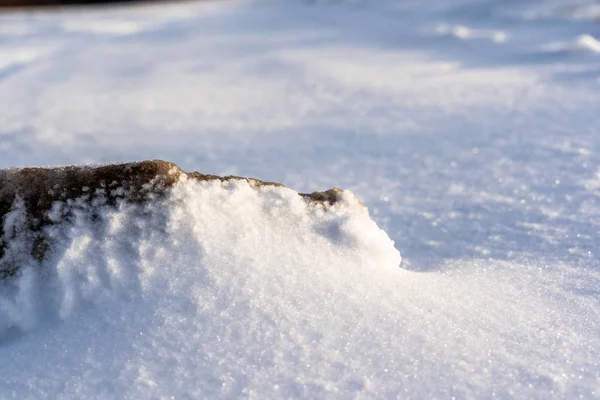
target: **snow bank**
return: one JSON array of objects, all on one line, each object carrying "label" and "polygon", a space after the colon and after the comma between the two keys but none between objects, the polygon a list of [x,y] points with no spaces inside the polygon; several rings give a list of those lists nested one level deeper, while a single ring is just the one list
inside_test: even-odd
[{"label": "snow bank", "polygon": [[[187,174],[172,163],[156,160],[94,167],[30,168],[0,170],[0,217],[3,235],[0,239],[0,279],[13,275],[31,258],[41,261],[46,259],[63,222],[79,218],[95,220],[101,218],[105,207],[114,208],[122,203],[147,206],[166,196],[170,196],[174,186],[188,180],[195,181],[243,182],[252,187],[268,186],[282,188],[282,184],[232,176],[224,177],[194,173]],[[336,203],[338,199],[344,196],[341,190],[335,188],[328,191],[299,195],[299,197],[322,206]]]},{"label": "snow bank", "polygon": [[[188,392],[195,398],[224,394],[238,394],[255,368],[270,368],[293,362],[306,367],[302,348],[320,339],[319,325],[332,317],[331,312],[346,313],[361,305],[353,292],[366,293],[370,276],[399,269],[400,255],[387,235],[370,219],[367,209],[349,192],[327,192],[301,196],[291,189],[250,179],[225,178],[183,173],[173,164],[151,162],[98,168],[34,169],[1,171],[3,200],[11,193],[18,193],[3,219],[3,268],[13,267],[0,282],[0,352],[4,361],[14,356],[10,374],[0,367],[5,383],[0,388],[0,398],[40,377],[13,368],[39,352],[33,350],[40,336],[61,342],[48,346],[76,352],[81,363],[91,354],[78,348],[103,342],[108,348],[92,362],[103,373],[71,392],[59,382],[72,376],[71,362],[57,363],[49,388],[39,386],[18,396],[117,397],[149,397]],[[148,336],[147,349],[132,348],[133,341]],[[195,355],[190,360],[177,359],[180,350]],[[35,240],[45,242],[43,253],[36,249]],[[18,183],[15,178],[30,175],[29,179]],[[157,168],[164,172],[149,180]],[[48,186],[55,190],[45,198]],[[288,377],[288,384],[301,385]],[[122,376],[115,383],[113,373]],[[42,216],[36,211],[46,208]]]}]

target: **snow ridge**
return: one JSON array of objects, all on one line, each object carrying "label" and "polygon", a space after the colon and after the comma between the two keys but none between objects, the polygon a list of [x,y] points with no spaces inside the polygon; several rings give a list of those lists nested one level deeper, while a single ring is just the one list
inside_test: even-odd
[{"label": "snow ridge", "polygon": [[[12,208],[4,217],[4,262],[18,263],[11,277],[7,277],[0,285],[0,338],[16,330],[25,331],[47,318],[67,319],[75,310],[83,310],[88,303],[101,303],[106,296],[143,294],[158,275],[167,280],[179,280],[179,268],[185,268],[198,285],[210,287],[206,274],[237,272],[242,276],[266,273],[276,264],[284,268],[313,268],[315,273],[346,273],[350,268],[362,273],[372,273],[382,268],[398,268],[400,255],[387,235],[371,220],[365,207],[349,192],[341,192],[336,203],[310,201],[290,189],[273,185],[257,186],[246,180],[221,180],[198,181],[183,176],[165,197],[153,196],[150,201],[132,202],[122,198],[113,206],[101,195],[91,199],[86,196],[54,202],[45,217],[53,223],[42,227],[43,235],[32,233],[27,222],[30,215],[22,198],[17,198]],[[30,250],[36,237],[46,237],[51,248],[39,260]],[[168,265],[179,258],[177,268]]]}]

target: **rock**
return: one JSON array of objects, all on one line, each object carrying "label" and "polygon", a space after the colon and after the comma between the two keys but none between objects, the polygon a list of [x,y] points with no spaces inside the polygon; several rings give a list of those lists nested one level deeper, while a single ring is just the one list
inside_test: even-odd
[{"label": "rock", "polygon": [[[254,187],[269,185],[283,187],[278,183],[261,181],[256,179],[233,176],[223,177],[196,172],[186,173],[173,163],[158,160],[96,166],[73,166],[49,168],[15,168],[0,170],[0,218],[2,227],[0,241],[0,280],[15,274],[20,267],[15,260],[15,252],[23,252],[23,248],[15,249],[13,243],[17,237],[21,243],[29,243],[26,250],[39,262],[43,260],[50,247],[50,239],[43,234],[43,228],[54,223],[51,212],[54,203],[71,201],[86,202],[93,206],[101,198],[100,206],[115,206],[120,201],[135,203],[143,203],[166,194],[173,185],[184,177],[191,180],[203,181],[214,180],[244,180]],[[334,188],[323,192],[299,194],[309,202],[334,204],[337,200],[340,189]],[[16,215],[20,215],[25,219],[16,222]]]}]

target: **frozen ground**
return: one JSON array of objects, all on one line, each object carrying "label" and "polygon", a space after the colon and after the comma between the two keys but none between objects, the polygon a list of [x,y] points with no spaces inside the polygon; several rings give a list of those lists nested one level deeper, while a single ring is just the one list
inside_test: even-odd
[{"label": "frozen ground", "polygon": [[[99,267],[114,260],[116,272],[130,264],[154,266],[166,280],[181,275],[173,284],[138,285],[142,278],[117,275],[127,290],[86,291],[74,280],[63,284],[79,293],[68,313],[56,312],[60,323],[44,316],[28,296],[3,286],[0,327],[9,326],[0,340],[0,398],[159,397],[194,398],[204,394],[238,397],[487,398],[600,398],[600,266],[597,247],[600,237],[600,45],[599,4],[581,1],[347,1],[315,3],[272,1],[203,3],[47,14],[0,15],[0,167],[161,158],[178,163],[183,169],[273,179],[302,192],[338,186],[354,191],[402,253],[404,269],[372,268],[366,278],[354,269],[341,273],[358,254],[373,254],[354,248],[327,264],[325,279],[313,279],[320,264],[291,259],[280,269],[278,247],[268,240],[231,251],[252,258],[251,267],[238,281],[230,269],[241,263],[199,262],[198,246],[178,247],[198,226],[195,211],[166,244],[167,255],[149,257],[139,239],[104,244],[106,254],[75,243],[61,265]],[[312,251],[321,261],[335,256],[326,248],[309,246],[289,224],[294,238],[290,252]],[[211,240],[219,249],[236,248],[228,232],[216,231]],[[111,258],[111,246],[128,246],[133,253]],[[25,277],[19,284],[24,294],[32,284]],[[254,240],[250,222],[239,227]],[[206,281],[202,271],[216,275],[216,281]],[[211,295],[219,299],[214,303],[197,300]],[[236,220],[234,212],[221,217]]]}]

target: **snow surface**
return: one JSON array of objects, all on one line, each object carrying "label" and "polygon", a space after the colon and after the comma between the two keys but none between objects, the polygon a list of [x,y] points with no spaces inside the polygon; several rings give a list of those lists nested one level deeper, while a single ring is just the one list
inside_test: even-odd
[{"label": "snow surface", "polygon": [[[381,276],[397,277],[400,255],[387,235],[369,218],[367,211],[350,192],[341,193],[341,200],[332,206],[309,204],[291,189],[268,186],[253,188],[245,181],[182,182],[168,198],[142,206],[122,204],[117,210],[105,205],[93,223],[86,202],[55,203],[50,217],[58,224],[45,228],[56,244],[52,253],[41,266],[25,262],[22,277],[4,282],[0,294],[0,321],[2,398],[14,393],[17,398],[63,397],[90,398],[234,397],[255,392],[277,396],[321,396],[338,387],[340,395],[355,391],[352,387],[364,385],[352,372],[363,367],[361,358],[345,366],[343,358],[357,352],[359,344],[350,338],[372,334],[355,324],[385,317],[379,311],[372,315],[370,308],[382,301],[380,289],[372,292],[371,284],[381,285]],[[18,202],[7,218],[5,232],[17,230],[25,215]],[[329,357],[332,345],[342,353]],[[347,349],[342,348],[341,339],[348,340]],[[290,380],[289,371],[301,376]],[[381,289],[394,293],[394,286]]]},{"label": "snow surface", "polygon": [[[200,397],[301,398],[600,398],[600,266],[597,247],[600,237],[600,93],[598,4],[590,1],[366,1],[314,2],[259,0],[252,2],[193,3],[50,13],[0,15],[0,167],[162,158],[204,173],[235,174],[277,181],[304,192],[338,186],[353,191],[403,254],[402,268],[396,268],[399,255],[348,194],[347,204],[331,214],[306,210],[291,191],[252,192],[243,187],[182,187],[168,206],[159,205],[154,218],[144,219],[127,209],[106,213],[105,234],[85,220],[65,227],[64,253],[47,266],[49,277],[30,272],[1,288],[0,398],[196,398]],[[151,228],[167,221],[167,233]]]}]

